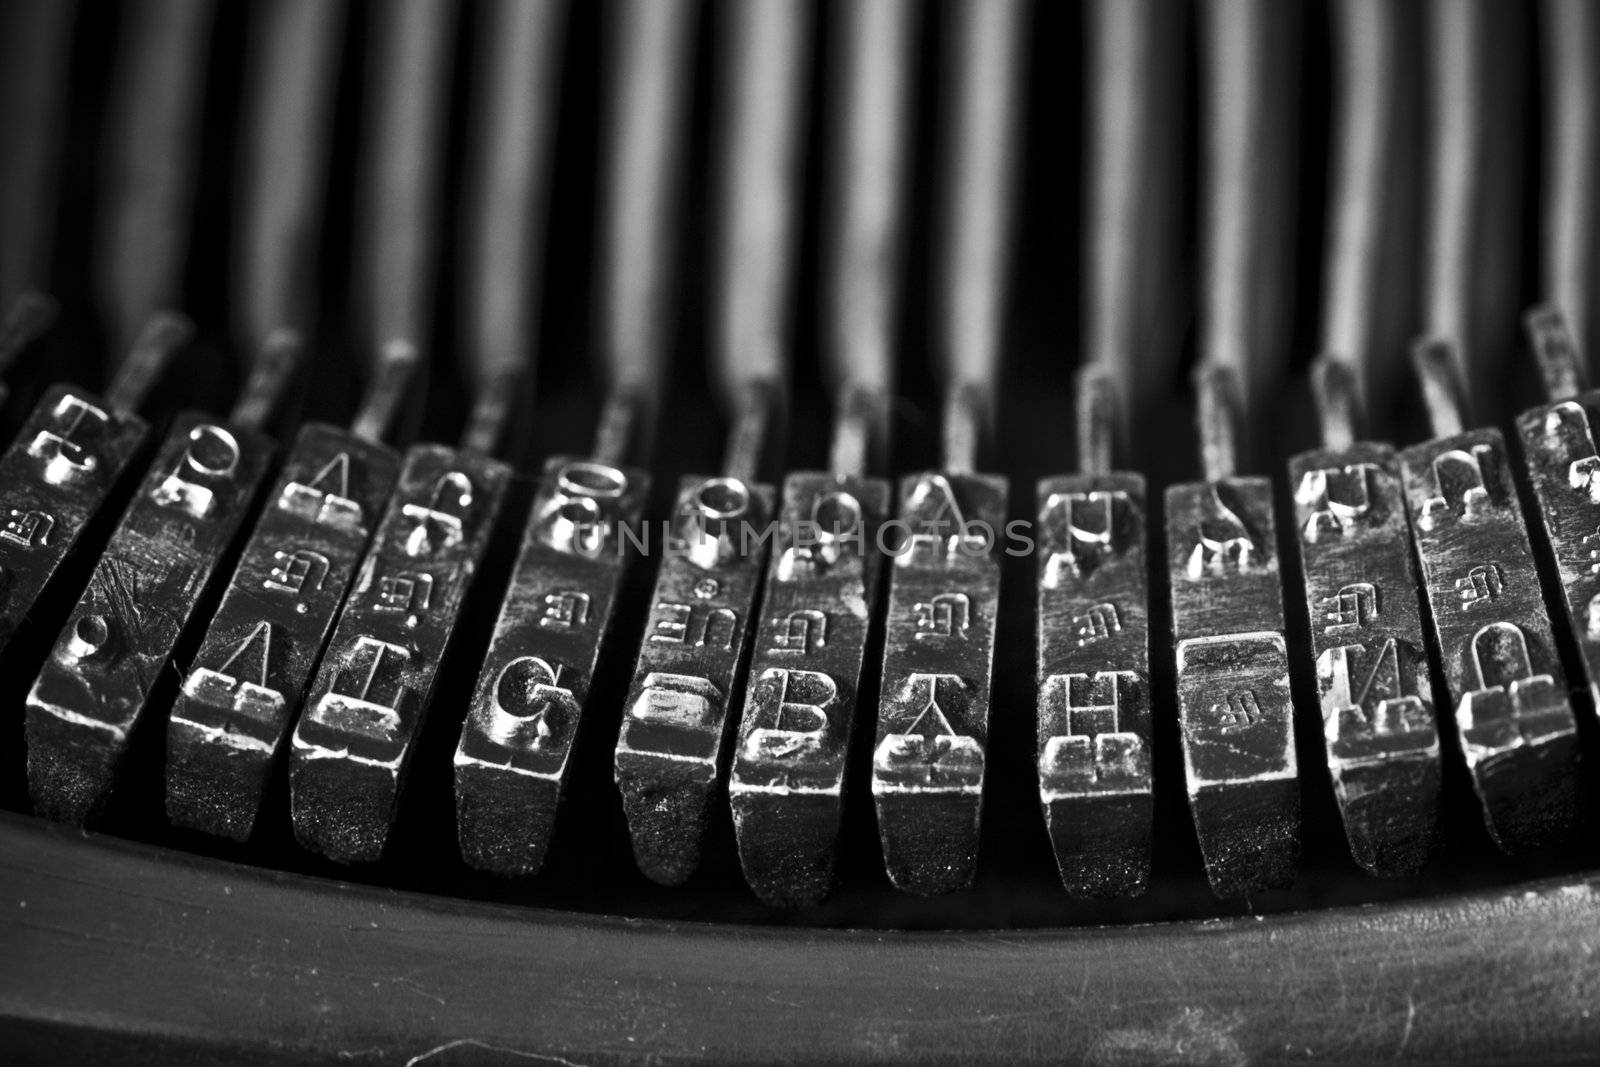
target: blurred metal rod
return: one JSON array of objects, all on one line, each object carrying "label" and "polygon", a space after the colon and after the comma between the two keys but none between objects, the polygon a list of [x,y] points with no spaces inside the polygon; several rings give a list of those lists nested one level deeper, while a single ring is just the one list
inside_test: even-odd
[{"label": "blurred metal rod", "polygon": [[[906,184],[914,89],[915,43],[922,8],[911,0],[865,0],[840,6],[831,46],[839,56],[831,75],[831,135],[838,145],[828,176],[824,286],[827,370],[841,416],[849,409],[871,435],[881,434],[884,399],[893,391],[894,334],[903,286],[903,250],[909,194]],[[848,437],[856,428],[840,430]]]},{"label": "blurred metal rod", "polygon": [[11,0],[0,14],[0,142],[5,148],[0,154],[0,308],[9,309],[25,291],[49,289],[61,145],[66,126],[65,109],[69,81],[72,28],[77,12],[76,0]]},{"label": "blurred metal rod", "polygon": [[1454,437],[1464,433],[1468,422],[1468,391],[1457,352],[1451,342],[1441,339],[1428,339],[1417,342],[1412,351],[1413,365],[1421,386],[1432,438]]},{"label": "blurred metal rod", "polygon": [[104,395],[107,404],[118,412],[135,412],[169,364],[173,356],[194,338],[195,326],[185,315],[172,312],[157,312],[142,326]]},{"label": "blurred metal rod", "polygon": [[834,411],[834,427],[829,456],[829,471],[841,478],[850,477],[859,478],[866,474],[876,449],[881,452],[886,426],[886,394],[867,387],[844,387],[836,393]]},{"label": "blurred metal rod", "polygon": [[240,174],[239,240],[233,304],[236,338],[252,353],[262,348],[277,329],[287,327],[307,337],[313,327],[322,275],[318,268],[329,176],[329,161],[339,62],[347,5],[319,0],[268,0],[252,11],[252,43],[242,129],[247,132]]},{"label": "blurred metal rod", "polygon": [[608,462],[622,462],[633,440],[647,439],[674,336],[675,257],[678,245],[677,218],[684,177],[689,103],[693,80],[694,34],[700,6],[697,0],[614,0],[606,9],[605,101],[602,140],[597,335],[607,387],[611,392],[596,445],[596,454]]},{"label": "blurred metal rod", "polygon": [[1234,477],[1238,469],[1238,438],[1243,409],[1241,384],[1236,367],[1220,362],[1203,366],[1196,374],[1195,383],[1198,404],[1197,423],[1200,438],[1203,479],[1210,484]]},{"label": "blurred metal rod", "polygon": [[1279,20],[1291,14],[1270,0],[1212,0],[1202,5],[1202,189],[1202,279],[1200,360],[1232,366],[1237,369],[1241,402],[1246,408],[1265,382],[1266,361],[1274,356],[1293,290],[1288,262],[1280,262],[1293,187],[1289,130],[1283,116],[1295,88],[1286,63],[1287,40]]},{"label": "blurred metal rod", "polygon": [[507,363],[494,368],[488,376],[481,378],[460,441],[460,450],[491,457],[499,452],[522,405],[520,401],[528,369],[524,365]]},{"label": "blurred metal rod", "polygon": [[[1170,485],[1164,493],[1177,706],[1190,808],[1211,888],[1220,896],[1242,896],[1291,881],[1300,847],[1300,796],[1272,487],[1269,478],[1238,477],[1252,408],[1287,346],[1287,314],[1294,290],[1288,238],[1294,179],[1289,114],[1295,87],[1290,60],[1293,41],[1284,22],[1295,13],[1275,0],[1209,0],[1201,5],[1201,274],[1199,363],[1194,374],[1203,481]],[[1251,709],[1235,718],[1231,709],[1247,687]]]},{"label": "blurred metal rod", "polygon": [[959,0],[950,8],[945,37],[949,48],[945,110],[948,131],[944,145],[942,202],[939,209],[942,240],[935,297],[936,333],[949,391],[973,386],[988,392],[995,388],[1003,331],[1004,293],[1012,248],[1011,235],[1018,181],[1026,51],[1024,41],[1028,10],[1025,0]]},{"label": "blurred metal rod", "polygon": [[226,418],[232,425],[254,430],[265,430],[288,391],[301,362],[306,355],[306,343],[295,330],[277,330],[265,340],[234,406],[234,412]]},{"label": "blurred metal rod", "polygon": [[1356,392],[1365,387],[1364,370],[1372,357],[1378,288],[1381,277],[1388,186],[1386,160],[1392,148],[1399,67],[1397,53],[1398,11],[1388,0],[1338,0],[1333,4],[1335,105],[1333,159],[1327,210],[1319,352],[1352,363]]},{"label": "blurred metal rod", "polygon": [[713,351],[717,378],[726,400],[737,406],[750,383],[784,384],[787,378],[789,313],[796,270],[803,170],[803,134],[813,12],[813,0],[743,0],[722,8],[718,46],[716,183],[719,193],[711,208],[714,214]]},{"label": "blurred metal rod", "polygon": [[1581,349],[1577,348],[1569,327],[1559,309],[1543,305],[1530,310],[1524,317],[1525,329],[1549,399],[1553,401],[1571,400],[1586,392],[1588,376]]},{"label": "blurred metal rod", "polygon": [[1362,419],[1362,412],[1357,365],[1350,360],[1323,355],[1316,360],[1311,369],[1311,387],[1319,424],[1320,438],[1324,450],[1339,452],[1348,451],[1356,443]]},{"label": "blurred metal rod", "polygon": [[1432,0],[1429,7],[1428,36],[1432,49],[1428,80],[1430,148],[1425,179],[1426,202],[1423,280],[1423,323],[1426,334],[1466,348],[1465,361],[1471,367],[1472,315],[1471,308],[1485,168],[1486,116],[1490,107],[1478,59],[1483,54],[1487,17],[1485,4]]},{"label": "blurred metal rod", "polygon": [[975,473],[985,446],[993,434],[993,389],[985,385],[968,383],[950,387],[945,393],[942,426],[941,469],[943,473],[963,475]]},{"label": "blurred metal rod", "polygon": [[418,369],[419,355],[415,347],[403,342],[392,342],[380,351],[376,367],[351,424],[351,436],[374,443],[382,442],[391,431],[405,403]]},{"label": "blurred metal rod", "polygon": [[305,354],[303,335],[292,329],[285,328],[274,332],[264,340],[247,379],[229,418],[230,424],[264,431],[284,398]]},{"label": "blurred metal rod", "polygon": [[767,381],[754,381],[744,388],[738,400],[724,455],[723,478],[740,482],[753,482],[759,477],[763,456],[770,445],[782,395],[777,387]]},{"label": "blurred metal rod", "polygon": [[367,318],[364,341],[367,357],[373,360],[390,341],[406,341],[426,353],[431,337],[440,237],[440,189],[447,157],[445,148],[457,4],[450,0],[389,0],[372,8],[368,87],[364,131],[368,135],[361,166],[363,195],[358,198],[358,261]]},{"label": "blurred metal rod", "polygon": [[472,388],[481,388],[510,368],[524,368],[524,377],[531,377],[535,363],[546,224],[562,33],[567,15],[564,0],[495,0],[480,12],[478,54],[484,57],[481,77],[476,78],[473,123],[468,151],[466,252],[461,297],[464,319],[465,370]]},{"label": "blurred metal rod", "polygon": [[[56,320],[59,312],[59,306],[53,299],[33,291],[26,291],[3,308],[4,318],[0,323],[0,374],[4,374],[20,354],[31,344],[49,330]],[[0,403],[5,398],[4,388],[0,386]]]},{"label": "blurred metal rod", "polygon": [[1600,238],[1600,214],[1597,210],[1597,184],[1600,180],[1600,46],[1600,7],[1587,0],[1545,0],[1541,10],[1542,42],[1544,180],[1541,282],[1542,299],[1559,309],[1576,341],[1580,360],[1590,349],[1596,289],[1596,243]]},{"label": "blurred metal rod", "polygon": [[1160,104],[1160,72],[1156,69],[1158,18],[1163,17],[1154,0],[1095,0],[1087,6],[1088,179],[1085,183],[1084,224],[1087,231],[1082,360],[1087,364],[1097,364],[1116,377],[1115,386],[1128,387],[1142,329],[1143,272],[1152,268],[1143,255],[1148,245],[1145,229],[1150,223],[1149,182],[1156,163],[1152,110]]},{"label": "blurred metal rod", "polygon": [[1082,369],[1077,377],[1076,400],[1076,423],[1078,472],[1083,475],[1102,476],[1111,474],[1114,469],[1119,434],[1123,425],[1121,415],[1115,368],[1104,361],[1093,361]]},{"label": "blurred metal rod", "polygon": [[216,0],[142,0],[128,6],[112,85],[106,172],[102,194],[104,226],[95,260],[97,297],[106,314],[111,350],[122,353],[132,347],[145,322],[158,310],[181,306],[193,221],[205,76]]},{"label": "blurred metal rod", "polygon": [[659,400],[656,396],[642,388],[612,389],[607,396],[599,418],[591,454],[599,462],[613,466],[624,464],[637,444],[646,439]]}]

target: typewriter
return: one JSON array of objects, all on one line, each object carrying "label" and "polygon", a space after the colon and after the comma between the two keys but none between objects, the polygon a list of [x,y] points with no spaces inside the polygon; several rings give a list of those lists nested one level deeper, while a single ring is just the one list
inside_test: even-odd
[{"label": "typewriter", "polygon": [[1164,1062],[1585,1061],[1600,1055],[1596,696],[1600,682],[1600,394],[1589,387],[1600,277],[1600,8],[1583,0],[1196,0],[598,0],[6,0],[0,11],[0,724],[0,1040],[7,1062]]}]

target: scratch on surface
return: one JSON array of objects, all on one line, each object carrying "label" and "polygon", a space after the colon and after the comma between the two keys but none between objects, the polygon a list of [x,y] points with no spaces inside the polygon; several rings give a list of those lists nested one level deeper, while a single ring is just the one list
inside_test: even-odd
[{"label": "scratch on surface", "polygon": [[586,1067],[582,1064],[557,1055],[534,1052],[498,1045],[472,1038],[459,1038],[428,1049],[406,1060],[405,1067],[415,1067],[433,1058],[458,1048],[473,1048],[507,1054],[537,1062],[565,1065],[563,1067]]},{"label": "scratch on surface", "polygon": [[804,1010],[804,1005],[796,1001],[783,999],[780,994],[780,990],[772,990],[766,994],[764,999],[768,1002],[776,1005],[798,1010]]},{"label": "scratch on surface", "polygon": [[1407,992],[1407,1015],[1401,1040],[1395,1054],[1396,1058],[1403,1054],[1408,1045],[1409,1040],[1412,1034],[1416,1013],[1416,1004],[1412,994]]},{"label": "scratch on surface", "polygon": [[1163,1022],[1146,1027],[1131,1027],[1106,1032],[1089,1050],[1087,1061],[1096,1064],[1177,1063],[1214,1065],[1218,1067],[1244,1067],[1250,1061],[1232,1034],[1242,1021],[1238,1015],[1207,1012],[1204,1008],[1185,1008]]},{"label": "scratch on surface", "polygon": [[409,977],[402,976],[391,980],[395,983],[417,995],[435,1002],[442,1006],[447,1004],[445,998],[429,991]]}]

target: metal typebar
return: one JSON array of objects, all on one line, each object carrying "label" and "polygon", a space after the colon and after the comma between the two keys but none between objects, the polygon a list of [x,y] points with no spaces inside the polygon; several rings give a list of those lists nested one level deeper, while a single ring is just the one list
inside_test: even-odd
[{"label": "metal typebar", "polygon": [[40,597],[59,574],[70,553],[144,450],[151,427],[134,412],[164,368],[193,335],[193,325],[181,316],[166,314],[153,317],[104,396],[62,383],[48,388],[24,423],[15,441],[0,458],[0,484],[6,487],[9,510],[0,540],[0,564],[8,578],[6,596],[0,606],[0,649],[4,649],[27,622],[54,629],[62,616],[46,611]]},{"label": "metal typebar", "polygon": [[242,841],[250,838],[281,752],[378,518],[397,483],[401,456],[381,441],[415,366],[415,356],[402,347],[383,362],[350,431],[322,423],[307,424],[300,431],[190,667],[167,723],[166,810],[173,823]]},{"label": "metal typebar", "polygon": [[900,479],[897,515],[907,537],[895,553],[891,573],[872,777],[880,840],[889,878],[900,889],[929,895],[968,886],[975,876],[989,725],[991,673],[999,605],[999,555],[1008,488],[1004,477],[976,473],[979,450],[993,412],[997,387],[1013,202],[1019,169],[1022,92],[1028,7],[1022,0],[966,0],[951,7],[944,29],[952,67],[945,102],[950,125],[943,149],[934,339],[943,358],[944,398],[942,469]]},{"label": "metal typebar", "polygon": [[1113,470],[1114,443],[1120,422],[1114,372],[1103,360],[1086,367],[1078,382],[1079,474],[1042,479],[1037,489],[1039,532],[1037,612],[1038,764],[1041,801],[1063,883],[1077,897],[1125,896],[1143,892],[1150,869],[1152,807],[1146,482],[1140,474]]},{"label": "metal typebar", "polygon": [[602,244],[602,349],[609,393],[591,457],[555,456],[546,461],[531,515],[454,757],[457,833],[462,856],[473,866],[507,876],[536,874],[544,862],[567,781],[569,762],[625,576],[640,552],[630,533],[640,522],[650,483],[647,472],[623,463],[653,422],[670,328],[665,300],[674,233],[670,213],[681,176],[669,153],[685,122],[694,5],[682,1],[618,0],[608,14],[614,33],[608,57],[606,144],[606,235]]},{"label": "metal typebar", "polygon": [[668,550],[661,563],[615,753],[615,775],[630,829],[635,860],[645,875],[665,884],[682,883],[699,864],[711,799],[719,785],[731,715],[739,699],[774,510],[773,489],[756,482],[786,387],[790,314],[797,248],[806,85],[814,11],[809,0],[764,0],[727,6],[719,50],[718,207],[714,241],[712,334],[715,375],[735,412],[721,477],[688,476],[679,483],[670,537],[681,550]]},{"label": "metal typebar", "polygon": [[1271,481],[1235,474],[1236,426],[1241,418],[1241,392],[1233,367],[1213,364],[1197,373],[1197,386],[1204,481],[1169,486],[1164,495],[1181,738],[1190,806],[1212,890],[1222,897],[1240,896],[1290,883],[1300,848],[1300,791]]},{"label": "metal typebar", "polygon": [[[510,465],[492,457],[521,408],[533,347],[520,301],[529,297],[527,270],[536,251],[521,233],[494,240],[480,231],[472,234],[474,283],[495,288],[478,309],[495,315],[467,350],[474,401],[457,447],[418,443],[406,453],[389,503],[373,533],[293,732],[289,752],[290,805],[296,840],[342,864],[376,861],[391,839],[405,782],[434,701],[435,687],[497,528],[513,475]],[[377,191],[364,221],[366,283],[370,288],[370,341],[380,359],[427,349],[439,244],[439,190],[446,139],[455,5],[436,0],[410,0],[381,7],[374,80],[377,135],[367,162]],[[529,224],[540,212],[521,198],[534,196],[543,179],[520,169],[536,165],[548,140],[538,131],[502,129],[519,124],[546,102],[534,98],[507,102],[474,137],[475,167],[467,216],[479,228],[498,221],[496,211]],[[509,36],[528,46],[544,9],[496,4],[482,10],[496,51]],[[527,76],[502,56],[490,66],[493,85]]]},{"label": "metal typebar", "polygon": [[495,533],[512,477],[512,466],[490,457],[512,411],[502,400],[517,384],[496,378],[487,383],[470,417],[460,447],[421,443],[407,451],[393,495],[368,547],[292,736],[290,752],[290,795],[295,837],[303,845],[341,863],[377,861],[391,839],[406,777],[433,703],[434,690],[472,588]]},{"label": "metal typebar", "polygon": [[297,343],[289,339],[264,350],[227,421],[191,411],[178,416],[112,537],[27,697],[28,784],[35,810],[57,820],[82,824],[99,817],[113,794],[133,733],[180,651],[200,605],[207,602],[227,555],[266,482],[277,444],[262,431],[294,375],[302,353]]},{"label": "metal typebar", "polygon": [[1289,472],[1328,766],[1352,855],[1363,868],[1381,876],[1420,870],[1438,845],[1442,774],[1418,585],[1396,451],[1390,444],[1358,440],[1366,369],[1375,362],[1377,305],[1385,255],[1385,220],[1393,201],[1390,157],[1402,66],[1397,57],[1400,11],[1381,0],[1343,0],[1334,7],[1337,84],[1334,160],[1321,317],[1322,354],[1312,371],[1312,387],[1321,426],[1321,447],[1289,458]]},{"label": "metal typebar", "polygon": [[1271,481],[1236,473],[1245,450],[1243,441],[1273,346],[1283,343],[1262,325],[1282,318],[1291,289],[1272,255],[1288,196],[1282,164],[1288,132],[1280,114],[1294,86],[1284,66],[1283,9],[1268,0],[1213,0],[1202,7],[1202,82],[1204,94],[1203,288],[1200,363],[1195,375],[1203,481],[1169,486],[1165,492],[1168,567],[1177,675],[1179,722],[1190,807],[1212,890],[1222,897],[1245,895],[1292,882],[1300,845],[1300,793]]},{"label": "metal typebar", "polygon": [[635,860],[643,873],[662,884],[679,885],[698,867],[708,822],[708,811],[719,777],[730,714],[742,684],[775,504],[772,487],[754,481],[776,397],[768,386],[750,385],[730,436],[721,477],[688,476],[680,480],[643,638],[626,702],[615,757],[615,776],[629,824]]},{"label": "metal typebar", "polygon": [[1544,379],[1549,402],[1522,413],[1517,420],[1525,472],[1538,506],[1539,525],[1553,557],[1563,593],[1565,627],[1576,645],[1591,698],[1600,692],[1600,562],[1600,453],[1594,428],[1600,421],[1600,391],[1589,389],[1581,355],[1559,311],[1548,305],[1529,313],[1526,321],[1531,345]]},{"label": "metal typebar", "polygon": [[1357,439],[1359,403],[1356,366],[1341,357],[1324,356],[1313,369],[1313,388],[1323,428],[1323,448],[1294,455],[1289,462],[1295,516],[1328,765],[1353,858],[1374,875],[1398,875],[1420,870],[1438,846],[1442,773],[1421,605],[1397,454],[1391,445]]},{"label": "metal typebar", "polygon": [[1154,4],[1104,0],[1089,7],[1089,172],[1083,207],[1089,261],[1083,347],[1086,364],[1077,381],[1078,474],[1041,479],[1037,487],[1038,527],[1042,537],[1037,570],[1037,759],[1040,799],[1063,884],[1074,896],[1117,896],[1141,893],[1148,879],[1152,817],[1148,580],[1146,576],[1146,484],[1141,474],[1113,470],[1118,444],[1124,439],[1121,401],[1136,376],[1149,267],[1142,254],[1148,243],[1149,189],[1158,149],[1154,112],[1160,105],[1158,8]]},{"label": "metal typebar", "polygon": [[1534,849],[1566,839],[1576,815],[1578,749],[1574,716],[1504,438],[1496,427],[1471,429],[1468,419],[1470,371],[1489,367],[1473,318],[1486,273],[1484,207],[1493,192],[1496,98],[1491,46],[1496,25],[1489,5],[1435,2],[1428,8],[1433,49],[1429,69],[1432,138],[1428,165],[1431,178],[1425,268],[1426,335],[1415,344],[1413,358],[1431,424],[1432,438],[1400,453],[1402,477],[1441,666],[1465,757],[1493,840],[1506,853]]},{"label": "metal typebar", "polygon": [[761,899],[782,906],[801,906],[820,900],[832,887],[849,757],[881,564],[878,542],[889,504],[888,481],[866,476],[870,457],[881,454],[902,275],[899,261],[905,226],[905,179],[915,37],[920,11],[908,0],[880,0],[848,6],[836,30],[830,118],[839,149],[829,180],[825,320],[829,376],[835,396],[835,424],[830,471],[791,473],[785,481],[730,778],[730,798],[740,858],[746,880]]},{"label": "metal typebar", "polygon": [[1432,625],[1463,751],[1493,839],[1508,854],[1562,842],[1576,819],[1578,739],[1567,682],[1557,651],[1504,440],[1498,428],[1466,429],[1460,367],[1453,347],[1445,341],[1420,341],[1414,355],[1435,437],[1400,452],[1401,467],[1416,549],[1429,601]]}]

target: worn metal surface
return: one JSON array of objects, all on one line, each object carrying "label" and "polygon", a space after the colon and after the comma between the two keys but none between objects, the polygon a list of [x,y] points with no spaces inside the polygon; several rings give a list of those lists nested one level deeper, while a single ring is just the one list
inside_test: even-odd
[{"label": "worn metal surface", "polygon": [[1142,893],[1149,875],[1153,811],[1151,769],[1151,711],[1145,479],[1136,473],[1079,474],[1046,479],[1038,485],[1040,541],[1037,586],[1037,757],[1041,801],[1064,886],[1074,895],[1093,897]]},{"label": "worn metal surface", "polygon": [[290,754],[290,793],[295,836],[305,846],[345,863],[378,860],[388,840],[405,775],[432,703],[434,685],[458,623],[461,610],[495,528],[511,476],[510,466],[470,451],[426,443],[408,450],[396,489],[356,578],[293,736]]},{"label": "worn metal surface", "polygon": [[1405,491],[1443,671],[1466,759],[1491,835],[1502,850],[1517,852],[1557,842],[1570,831],[1577,813],[1578,738],[1566,677],[1558,656],[1502,434],[1490,427],[1439,437],[1400,452]]},{"label": "worn metal surface", "polygon": [[1171,486],[1165,492],[1167,544],[1181,735],[1190,806],[1211,886],[1220,897],[1238,896],[1292,882],[1300,845],[1300,794],[1271,483],[1265,478],[1233,477]]},{"label": "worn metal surface", "polygon": [[649,476],[641,469],[617,467],[592,459],[559,456],[548,459],[513,574],[480,673],[454,758],[456,821],[461,855],[472,866],[505,875],[534,875],[542,865],[563,794],[571,751],[584,715],[596,666],[610,629],[623,577],[639,551],[624,530],[638,525],[649,489]]},{"label": "worn metal surface", "polygon": [[1593,428],[1600,415],[1600,391],[1585,391],[1582,362],[1558,311],[1543,309],[1528,316],[1529,331],[1551,401],[1525,412],[1516,419],[1527,479],[1538,504],[1537,516],[1563,591],[1565,623],[1577,647],[1592,700],[1600,693],[1600,456]]},{"label": "worn metal surface", "polygon": [[206,598],[224,553],[229,549],[264,483],[276,445],[260,432],[198,413],[184,413],[175,422],[105,550],[27,698],[28,781],[34,809],[59,820],[81,823],[97,815],[109,796],[134,729],[164,672],[168,671],[197,605]]},{"label": "worn metal surface", "polygon": [[885,480],[817,473],[791,473],[785,480],[777,537],[767,574],[728,788],[741,865],[747,882],[763,901],[796,908],[821,899],[832,888],[843,807],[847,757],[855,729],[861,678],[882,563],[877,541],[889,504],[889,486]]},{"label": "worn metal surface", "polygon": [[207,631],[167,722],[166,811],[175,823],[241,841],[250,836],[281,747],[300,706],[336,616],[398,474],[399,456],[392,450],[326,424],[310,424],[301,431]]},{"label": "worn metal surface", "polygon": [[1202,1063],[1589,1062],[1600,1042],[1600,971],[1592,951],[1600,917],[1600,878],[1592,876],[1392,905],[1205,922],[1039,932],[854,934],[672,924],[470,904],[299,878],[82,835],[12,815],[0,819],[0,1033],[17,1063],[34,1061],[444,1063],[492,1060],[597,1063],[687,1058],[730,1061]]},{"label": "worn metal surface", "polygon": [[659,568],[615,752],[615,777],[628,821],[635,859],[642,873],[665,885],[681,884],[699,865],[710,800],[719,782],[732,709],[739,697],[769,539],[774,503],[772,488],[738,479],[689,476],[682,480],[674,506],[670,537]]},{"label": "worn metal surface", "polygon": [[64,384],[48,388],[0,460],[0,483],[6,495],[0,507],[0,635],[1,648],[29,616],[39,597],[142,446],[150,430],[146,422],[131,412],[118,410],[92,394]]},{"label": "worn metal surface", "polygon": [[1542,531],[1550,547],[1564,595],[1565,620],[1578,647],[1591,696],[1600,695],[1600,585],[1600,459],[1593,430],[1600,417],[1600,391],[1589,391],[1578,397],[1534,408],[1516,420],[1529,481],[1538,504]]},{"label": "worn metal surface", "polygon": [[1439,742],[1418,587],[1396,451],[1388,444],[1362,443],[1294,455],[1288,465],[1310,630],[1310,650],[1315,662],[1327,760],[1352,857],[1373,874],[1396,875],[1420,869],[1438,845],[1441,779]]},{"label": "worn metal surface", "polygon": [[1000,564],[1008,487],[1003,476],[928,472],[899,480],[898,536],[884,539],[893,553],[871,783],[886,869],[896,888],[926,894],[946,892],[972,883],[976,870],[989,727],[991,678],[1000,589]]}]

